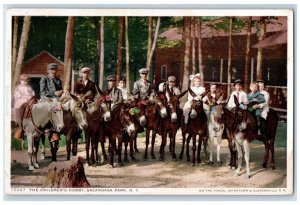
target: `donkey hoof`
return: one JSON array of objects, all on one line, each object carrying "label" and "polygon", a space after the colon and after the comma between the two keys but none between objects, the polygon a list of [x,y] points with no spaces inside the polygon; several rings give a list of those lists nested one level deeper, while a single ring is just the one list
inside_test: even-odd
[{"label": "donkey hoof", "polygon": [[29,171],[33,171],[34,170],[34,166],[30,165],[28,169]]},{"label": "donkey hoof", "polygon": [[153,153],[152,158],[152,159],[156,159],[156,157]]},{"label": "donkey hoof", "polygon": [[245,174],[244,177],[245,179],[249,179],[250,177],[250,175],[249,174]]},{"label": "donkey hoof", "polygon": [[133,156],[131,156],[131,160],[134,161],[136,161],[136,158]]},{"label": "donkey hoof", "polygon": [[190,158],[187,158],[187,162],[190,162]]},{"label": "donkey hoof", "polygon": [[40,158],[42,160],[46,159],[45,158],[45,154],[42,154]]},{"label": "donkey hoof", "polygon": [[33,166],[35,169],[39,169],[39,164],[35,162],[34,161]]},{"label": "donkey hoof", "polygon": [[191,167],[194,167],[196,165],[193,163],[191,163]]},{"label": "donkey hoof", "polygon": [[118,165],[122,167],[123,166],[125,165],[121,162],[122,163],[118,163]]},{"label": "donkey hoof", "polygon": [[183,155],[181,154],[180,153],[179,159],[182,160],[183,159]]},{"label": "donkey hoof", "polygon": [[240,176],[239,175],[239,173],[235,172],[234,175],[236,177]]},{"label": "donkey hoof", "polygon": [[163,161],[163,157],[159,157],[159,161]]},{"label": "donkey hoof", "polygon": [[221,160],[217,162],[220,167],[223,163]]},{"label": "donkey hoof", "polygon": [[130,162],[129,161],[128,158],[125,158],[124,161],[126,163]]},{"label": "donkey hoof", "polygon": [[209,165],[213,165],[213,161],[209,161],[208,164]]},{"label": "donkey hoof", "polygon": [[110,163],[109,168],[114,168],[114,165],[111,165]]},{"label": "donkey hoof", "polygon": [[262,166],[263,168],[267,168],[267,163],[263,163]]},{"label": "donkey hoof", "polygon": [[275,170],[275,165],[270,165],[270,168],[273,170]]},{"label": "donkey hoof", "polygon": [[136,147],[135,149],[135,152],[138,153],[139,153],[139,151]]}]

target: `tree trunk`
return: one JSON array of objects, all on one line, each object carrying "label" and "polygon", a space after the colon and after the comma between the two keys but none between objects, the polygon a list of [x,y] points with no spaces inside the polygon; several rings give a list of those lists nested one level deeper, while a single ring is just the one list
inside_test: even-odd
[{"label": "tree trunk", "polygon": [[126,16],[125,19],[125,31],[126,47],[126,87],[129,92],[130,89],[130,74],[129,59],[129,45],[128,30],[128,16]]},{"label": "tree trunk", "polygon": [[244,89],[247,94],[248,93],[249,87],[249,60],[250,44],[252,23],[252,17],[249,16],[248,19],[247,36],[246,46],[245,59],[245,63],[244,80],[244,86],[245,84]]},{"label": "tree trunk", "polygon": [[[262,74],[263,58],[263,50],[262,48],[258,48],[257,59],[257,73],[256,80],[261,79],[262,79]],[[260,17],[259,31],[258,36],[259,42],[263,40],[265,37],[266,29],[266,25],[265,18],[267,17]]]},{"label": "tree trunk", "polygon": [[190,17],[192,18],[191,21],[192,21],[191,24],[191,30],[192,46],[192,74],[194,75],[196,72],[195,57],[195,28],[196,26],[194,22],[194,17]]},{"label": "tree trunk", "polygon": [[188,89],[189,81],[189,76],[190,52],[190,43],[191,45],[190,38],[190,17],[184,17],[184,27],[183,25],[184,33],[184,41],[185,45],[184,62],[183,74],[182,83],[182,91],[184,91]]},{"label": "tree trunk", "polygon": [[122,74],[122,47],[123,43],[124,29],[124,23],[125,17],[119,17],[119,28],[118,43],[117,60],[117,73],[116,77],[117,81],[121,78]]},{"label": "tree trunk", "polygon": [[99,76],[99,85],[100,89],[103,89],[104,70],[104,17],[101,17],[100,34],[100,52],[99,69],[100,69]]},{"label": "tree trunk", "polygon": [[70,86],[72,70],[72,64],[73,48],[74,30],[75,21],[75,17],[70,16],[69,18],[68,16],[68,23],[66,33],[65,47],[64,60],[64,90],[69,90],[70,92]]},{"label": "tree trunk", "polygon": [[84,166],[83,164],[84,160],[82,157],[72,157],[70,161],[64,162],[52,162],[49,166],[48,174],[44,182],[43,187],[44,188],[87,188],[91,187],[85,175]]},{"label": "tree trunk", "polygon": [[12,62],[11,67],[12,75],[11,75],[13,78],[15,69],[16,64],[17,52],[18,36],[18,17],[16,16],[14,16],[14,21],[13,34],[13,38],[12,55]]},{"label": "tree trunk", "polygon": [[149,17],[148,32],[148,38],[147,53],[147,57],[146,68],[149,68],[150,60],[150,54],[152,45],[152,41],[153,25],[153,17]]},{"label": "tree trunk", "polygon": [[[160,17],[157,18],[157,19],[155,31],[154,37],[151,49],[149,54],[149,58],[147,58],[147,63],[146,68],[150,69],[149,70],[149,74],[153,73],[151,69],[152,58],[153,56],[156,45],[156,43],[158,35],[160,24]],[[149,79],[149,76],[148,77]]]},{"label": "tree trunk", "polygon": [[97,48],[96,56],[95,69],[94,81],[97,85],[99,82],[99,68],[100,62],[99,64],[100,58],[100,21],[99,17],[94,17],[95,28],[96,32],[95,34],[96,42],[96,50]]},{"label": "tree trunk", "polygon": [[228,70],[227,75],[228,79],[227,80],[227,99],[230,95],[231,89],[231,81],[232,75],[231,77],[232,73],[231,66],[232,48],[232,22],[233,20],[231,16],[229,19],[229,35],[228,52]]},{"label": "tree trunk", "polygon": [[204,86],[204,74],[203,70],[204,68],[202,54],[202,45],[201,28],[201,22],[200,17],[197,17],[197,25],[198,29],[197,27],[198,39],[198,62],[199,70],[201,81],[201,86]]},{"label": "tree trunk", "polygon": [[31,17],[29,16],[25,16],[24,19],[22,31],[20,43],[17,58],[16,63],[12,84],[12,91],[14,90],[20,76],[22,67],[23,61],[27,46],[29,34],[31,22]]}]

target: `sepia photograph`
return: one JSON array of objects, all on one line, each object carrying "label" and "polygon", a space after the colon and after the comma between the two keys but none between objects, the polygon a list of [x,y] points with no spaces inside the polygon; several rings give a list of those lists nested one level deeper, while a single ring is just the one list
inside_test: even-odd
[{"label": "sepia photograph", "polygon": [[6,11],[5,53],[8,82],[5,92],[7,103],[5,132],[9,137],[5,141],[5,193],[11,195],[208,195],[292,195],[294,190],[294,170],[293,94],[294,90],[293,41],[293,11],[285,9],[230,9],[26,9],[10,9]]}]

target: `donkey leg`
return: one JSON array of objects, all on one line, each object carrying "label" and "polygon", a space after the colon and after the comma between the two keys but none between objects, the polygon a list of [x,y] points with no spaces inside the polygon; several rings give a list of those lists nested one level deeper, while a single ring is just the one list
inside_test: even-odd
[{"label": "donkey leg", "polygon": [[119,166],[123,166],[121,155],[122,155],[122,150],[123,138],[121,135],[118,139],[118,162]]},{"label": "donkey leg", "polygon": [[271,158],[271,162],[270,167],[273,171],[275,169],[274,156],[274,139],[272,140],[270,140],[270,144]]},{"label": "donkey leg", "polygon": [[241,145],[237,143],[235,143],[236,145],[238,157],[238,167],[235,172],[235,176],[239,176],[240,175],[240,171],[242,166],[242,156],[243,154]]},{"label": "donkey leg", "polygon": [[129,144],[128,139],[125,139],[124,142],[124,147],[125,145],[124,152],[124,163],[125,163],[129,162],[128,157],[128,142]]},{"label": "donkey leg", "polygon": [[197,158],[197,163],[200,164],[201,162],[200,154],[201,152],[201,147],[203,139],[203,137],[199,136],[198,143]]},{"label": "donkey leg", "polygon": [[40,159],[43,160],[45,159],[45,140],[46,138],[44,134],[42,134],[41,137],[41,142],[42,146],[41,151],[42,152],[41,155]]},{"label": "donkey leg", "polygon": [[130,154],[131,160],[135,161],[136,160],[134,156],[134,152],[133,147],[134,149],[134,143],[136,136],[137,138],[137,133],[135,130],[135,132],[132,136],[128,136],[130,140]]},{"label": "donkey leg", "polygon": [[90,143],[91,136],[90,132],[86,132],[85,139],[86,137],[85,141],[86,145],[85,144],[86,152],[86,160],[89,166],[90,164],[90,157],[89,153]]},{"label": "donkey leg", "polygon": [[72,145],[72,154],[73,156],[77,156],[78,142],[80,136],[79,132],[77,132],[73,135],[72,140],[73,138],[72,142],[73,140]]},{"label": "donkey leg", "polygon": [[245,177],[246,179],[250,178],[250,166],[249,162],[250,158],[250,145],[248,140],[244,140],[243,144],[244,148],[244,152],[245,152],[244,156],[246,164],[246,172]]},{"label": "donkey leg", "polygon": [[267,168],[267,164],[269,157],[269,155],[270,145],[268,140],[264,140],[263,142],[265,147],[264,160],[262,164],[263,168]]},{"label": "donkey leg", "polygon": [[101,147],[103,159],[105,161],[109,160],[108,159],[107,155],[105,150],[104,141],[101,142]]},{"label": "donkey leg", "polygon": [[149,141],[150,133],[150,129],[146,128],[146,143],[145,141],[146,144],[144,156],[144,159],[148,159],[148,149]]},{"label": "donkey leg", "polygon": [[167,131],[164,130],[162,134],[162,140],[160,150],[160,155],[159,160],[162,161],[164,160],[164,151],[166,144],[167,138],[166,140],[167,136]]},{"label": "donkey leg", "polygon": [[134,149],[136,153],[139,153],[139,151],[137,147],[137,132],[134,136]]},{"label": "donkey leg", "polygon": [[192,151],[192,166],[196,165],[195,164],[195,159],[196,145],[196,136],[194,133],[192,137],[193,142]]},{"label": "donkey leg", "polygon": [[176,141],[175,137],[177,137],[172,133],[176,133],[173,131],[172,131],[171,135],[170,138],[171,136],[170,141],[171,139],[170,143],[172,156],[173,160],[176,161],[177,159],[175,151],[175,147]]},{"label": "donkey leg", "polygon": [[151,155],[152,159],[156,159],[156,157],[154,153],[154,148],[156,135],[156,131],[152,130],[152,134],[151,145]]},{"label": "donkey leg", "polygon": [[90,139],[91,143],[91,161],[92,165],[95,165],[96,164],[95,155],[95,133],[93,133]]},{"label": "donkey leg", "polygon": [[68,162],[70,159],[71,145],[71,133],[68,132],[66,136],[66,144],[67,158]]},{"label": "donkey leg", "polygon": [[214,140],[213,136],[209,136],[209,140],[210,144],[209,142],[210,155],[208,164],[211,165],[213,164],[213,152]]},{"label": "donkey leg", "polygon": [[221,146],[222,136],[218,136],[217,139],[217,161],[219,165],[222,165],[222,162],[220,158],[220,150]]},{"label": "donkey leg", "polygon": [[111,138],[109,141],[110,141],[110,168],[113,168],[114,166],[114,154],[116,147],[116,139],[112,137]]},{"label": "donkey leg", "polygon": [[187,133],[182,133],[182,138],[183,138],[182,142],[182,146],[179,158],[181,161],[183,158],[184,148],[186,139],[185,134]]},{"label": "donkey leg", "polygon": [[189,144],[191,139],[191,135],[189,134],[187,138],[186,148],[186,152],[187,162],[190,162],[189,148]]},{"label": "donkey leg", "polygon": [[35,136],[34,141],[33,150],[32,159],[32,163],[35,169],[39,169],[39,165],[37,159],[37,155],[39,144],[39,138],[36,138]]}]

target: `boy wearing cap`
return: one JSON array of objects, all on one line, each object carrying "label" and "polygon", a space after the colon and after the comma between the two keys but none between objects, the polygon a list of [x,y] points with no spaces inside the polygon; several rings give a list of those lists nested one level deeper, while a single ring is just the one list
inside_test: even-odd
[{"label": "boy wearing cap", "polygon": [[57,72],[57,64],[53,63],[50,63],[47,67],[48,74],[47,76],[43,76],[40,81],[40,95],[43,96],[51,98],[59,98],[62,94],[63,93],[62,84],[61,80],[56,76]]},{"label": "boy wearing cap", "polygon": [[84,100],[91,102],[94,98],[96,94],[96,87],[95,83],[90,80],[89,77],[90,72],[90,68],[86,67],[84,67],[81,69],[81,73],[82,79],[78,81],[77,81],[74,87],[74,94],[79,97],[80,97]]},{"label": "boy wearing cap", "polygon": [[259,92],[258,89],[258,85],[254,82],[253,81],[250,85],[250,89],[251,91],[247,96],[248,100],[248,104],[252,104],[252,109],[256,110],[255,111],[255,115],[257,119],[258,131],[258,135],[262,134],[261,133],[261,120],[260,118],[262,109],[259,106],[259,104],[266,102],[265,101],[264,95]]},{"label": "boy wearing cap", "polygon": [[116,87],[116,77],[113,75],[111,75],[107,77],[108,85],[108,89],[104,91],[109,97],[110,105],[110,110],[112,110],[112,109],[115,104],[123,102],[123,100],[122,91]]},{"label": "boy wearing cap", "polygon": [[141,78],[137,81],[134,83],[133,90],[133,94],[135,98],[145,100],[150,99],[148,100],[153,100],[155,93],[152,89],[151,83],[147,80],[148,70],[149,69],[143,68],[139,70],[140,76]]},{"label": "boy wearing cap", "polygon": [[163,82],[159,84],[158,92],[159,90],[159,92],[163,92],[165,91],[166,96],[169,101],[169,98],[170,100],[169,95],[166,89],[170,89],[169,90],[172,95],[179,95],[181,93],[179,89],[176,85],[176,77],[174,76],[169,76],[167,82]]},{"label": "boy wearing cap", "polygon": [[230,96],[229,100],[226,107],[227,109],[231,110],[236,107],[234,100],[234,96],[236,96],[238,100],[239,103],[243,103],[240,105],[242,109],[243,107],[244,109],[243,104],[246,105],[248,102],[247,94],[243,91],[243,81],[239,79],[237,79],[234,83],[235,91],[232,92]]},{"label": "boy wearing cap", "polygon": [[121,77],[118,82],[118,87],[116,87],[122,91],[122,94],[123,100],[127,100],[129,99],[131,95],[126,88],[126,79],[123,77]]}]

